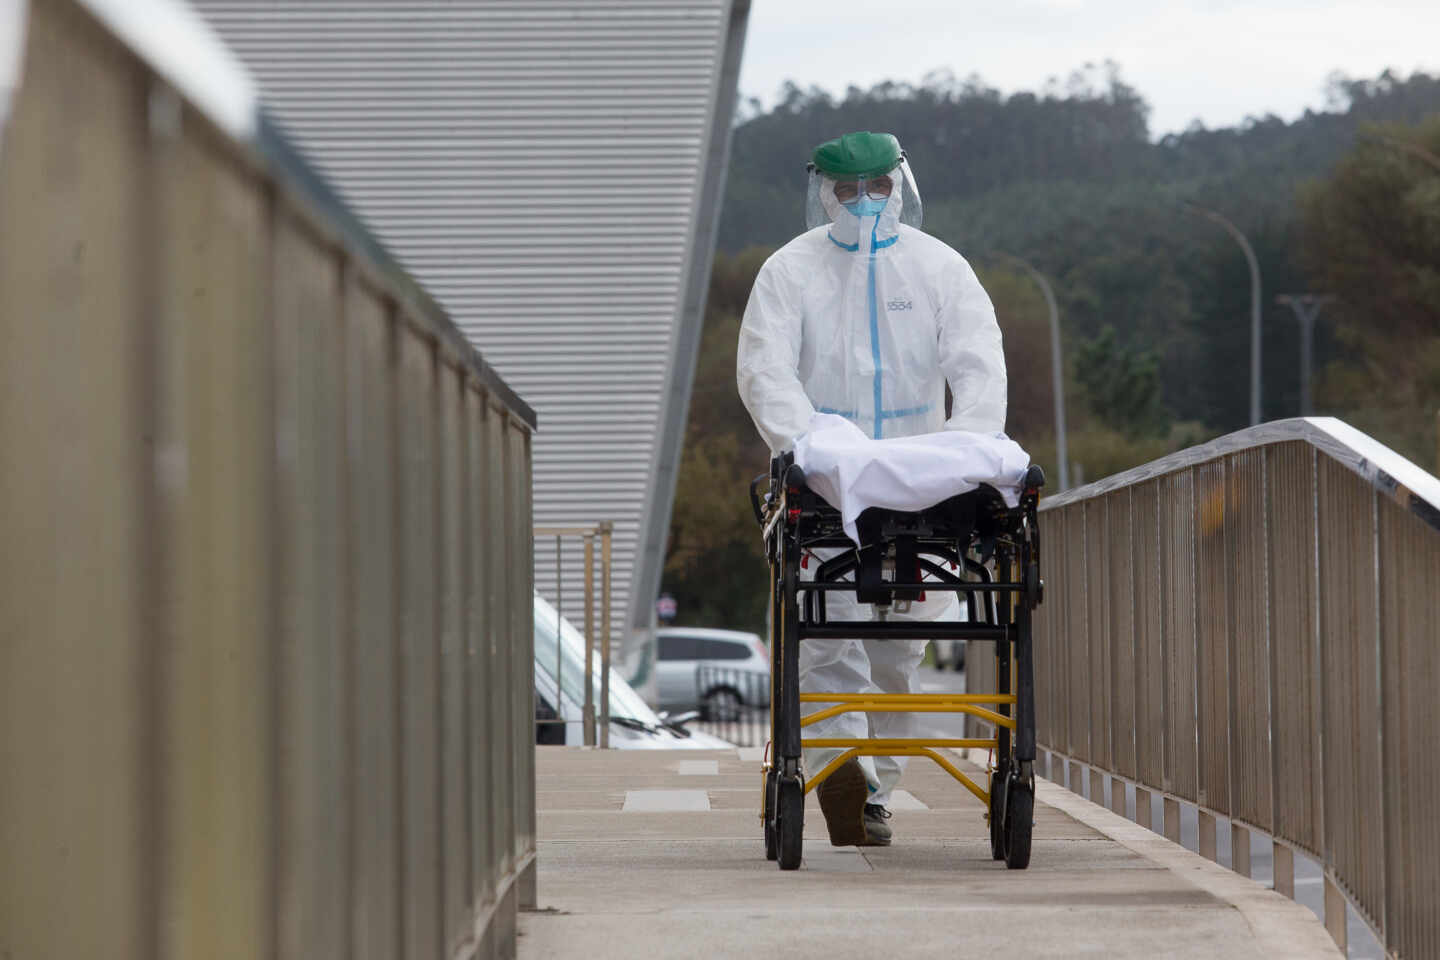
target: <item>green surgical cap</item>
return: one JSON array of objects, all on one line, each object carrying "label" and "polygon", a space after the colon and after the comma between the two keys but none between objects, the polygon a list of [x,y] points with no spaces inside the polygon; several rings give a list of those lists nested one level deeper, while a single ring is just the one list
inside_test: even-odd
[{"label": "green surgical cap", "polygon": [[861,131],[846,134],[836,139],[825,142],[816,147],[812,155],[812,162],[821,173],[833,178],[868,178],[888,173],[898,165],[902,157],[900,145],[896,137],[890,134]]}]

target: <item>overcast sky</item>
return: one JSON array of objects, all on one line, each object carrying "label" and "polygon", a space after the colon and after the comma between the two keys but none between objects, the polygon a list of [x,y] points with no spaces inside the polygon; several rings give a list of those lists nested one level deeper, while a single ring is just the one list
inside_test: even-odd
[{"label": "overcast sky", "polygon": [[1336,69],[1356,77],[1371,77],[1384,70],[1440,72],[1440,0],[1268,0],[1196,2],[1141,0],[863,0],[753,0],[740,81],[741,93],[771,104],[785,79],[842,94],[849,84],[867,87],[886,78],[914,82],[933,69],[948,68],[960,79],[974,72],[1001,91],[1038,90],[1050,76],[1064,77],[1087,62],[1116,61],[1125,80],[1151,104],[1151,136],[1184,129],[1197,117],[1208,127],[1232,125],[1251,115],[1274,113],[1288,120],[1324,105],[1326,76]]}]

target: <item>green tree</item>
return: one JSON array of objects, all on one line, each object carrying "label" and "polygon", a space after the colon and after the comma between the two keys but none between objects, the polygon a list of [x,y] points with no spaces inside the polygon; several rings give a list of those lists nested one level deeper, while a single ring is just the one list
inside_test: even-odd
[{"label": "green tree", "polygon": [[1336,413],[1426,466],[1433,466],[1436,409],[1440,406],[1440,114],[1418,125],[1369,127],[1331,177],[1314,185],[1303,194],[1305,253],[1317,289],[1337,297],[1321,321],[1332,329],[1339,349],[1317,382],[1316,396],[1322,409]]},{"label": "green tree", "polygon": [[1088,407],[1104,424],[1132,439],[1161,435],[1168,429],[1169,421],[1160,403],[1159,365],[1153,353],[1119,344],[1114,328],[1106,326],[1098,337],[1078,345],[1075,359],[1077,374]]}]

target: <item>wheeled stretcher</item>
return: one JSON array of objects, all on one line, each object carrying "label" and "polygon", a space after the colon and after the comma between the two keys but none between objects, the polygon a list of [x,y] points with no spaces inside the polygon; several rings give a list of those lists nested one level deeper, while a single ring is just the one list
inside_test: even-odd
[{"label": "wheeled stretcher", "polygon": [[[914,513],[869,508],[859,516],[860,547],[844,533],[840,512],[806,486],[803,472],[788,452],[772,460],[767,497],[761,493],[768,476],[758,475],[750,486],[751,505],[762,528],[770,575],[771,731],[764,767],[761,811],[766,854],[784,870],[795,870],[801,863],[805,795],[849,759],[859,756],[926,756],[937,763],[987,805],[992,856],[1014,869],[1025,869],[1030,859],[1034,798],[1035,723],[1031,613],[1043,598],[1036,505],[1045,476],[1036,464],[1025,475],[1018,507],[1008,508],[998,491],[985,486]],[[799,646],[809,638],[958,639],[993,643],[997,660],[997,690],[961,694],[870,694],[799,691]],[[945,739],[804,738],[803,728],[837,714],[852,711],[968,714],[992,724],[995,736]],[[922,622],[886,619],[883,612],[900,609],[941,590],[964,596],[965,620]],[[850,592],[859,604],[876,604],[881,615],[870,621],[829,621],[822,597],[836,591]],[[944,748],[990,748],[993,757],[983,789],[940,752]],[[801,756],[805,747],[839,748],[842,752],[820,771],[804,771]],[[803,717],[801,704],[829,704]],[[813,579],[802,579],[802,566],[814,569]]]}]

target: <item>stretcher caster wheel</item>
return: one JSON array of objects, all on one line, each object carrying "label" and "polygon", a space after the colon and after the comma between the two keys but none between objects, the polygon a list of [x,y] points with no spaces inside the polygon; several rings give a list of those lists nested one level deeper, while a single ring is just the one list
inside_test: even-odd
[{"label": "stretcher caster wheel", "polygon": [[775,816],[777,805],[776,791],[777,779],[776,773],[772,770],[766,776],[764,807],[764,836],[766,859],[772,861],[778,858],[778,846]]},{"label": "stretcher caster wheel", "polygon": [[804,811],[804,790],[802,782],[797,778],[786,777],[778,781],[777,821],[776,826],[779,868],[783,870],[795,870],[800,866],[802,855],[802,842]]},{"label": "stretcher caster wheel", "polygon": [[997,773],[991,776],[988,809],[988,819],[992,860],[1005,860],[1003,812],[1003,800],[1007,779]]},{"label": "stretcher caster wheel", "polygon": [[1004,821],[1005,862],[1008,869],[1025,869],[1030,862],[1034,812],[1034,786],[1027,786],[1017,777],[1012,777],[1009,782]]}]

